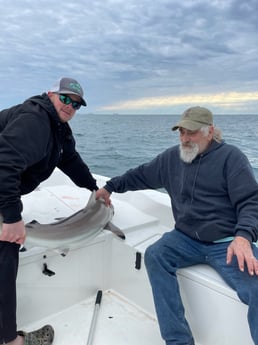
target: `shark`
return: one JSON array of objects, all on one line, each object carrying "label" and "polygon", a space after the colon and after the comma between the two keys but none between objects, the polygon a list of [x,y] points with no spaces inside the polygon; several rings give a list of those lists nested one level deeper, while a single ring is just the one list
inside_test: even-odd
[{"label": "shark", "polygon": [[125,236],[121,230],[111,222],[111,220],[114,214],[114,209],[113,205],[107,207],[102,199],[96,200],[95,191],[93,191],[90,196],[89,200],[84,208],[67,217],[61,219],[55,222],[44,224],[40,223],[35,220],[25,224],[26,234],[26,239],[25,246],[34,247],[32,246],[45,247],[51,249],[56,249],[71,248],[73,245],[87,241],[91,241],[95,237],[103,230],[108,230],[110,231],[120,238],[124,240]]}]

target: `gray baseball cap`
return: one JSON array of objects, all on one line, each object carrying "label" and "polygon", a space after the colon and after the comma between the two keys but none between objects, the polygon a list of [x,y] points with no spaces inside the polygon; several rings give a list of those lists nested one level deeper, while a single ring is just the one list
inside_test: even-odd
[{"label": "gray baseball cap", "polygon": [[55,83],[49,91],[60,94],[72,94],[77,95],[81,98],[81,102],[83,106],[86,106],[86,102],[83,97],[83,90],[80,84],[74,79],[66,77],[62,77]]},{"label": "gray baseball cap", "polygon": [[188,109],[183,113],[181,118],[179,122],[173,127],[172,128],[173,131],[177,130],[180,127],[185,128],[189,130],[193,130],[194,131],[199,129],[204,126],[213,124],[213,116],[211,111],[210,111],[206,108],[198,106],[196,106]]}]

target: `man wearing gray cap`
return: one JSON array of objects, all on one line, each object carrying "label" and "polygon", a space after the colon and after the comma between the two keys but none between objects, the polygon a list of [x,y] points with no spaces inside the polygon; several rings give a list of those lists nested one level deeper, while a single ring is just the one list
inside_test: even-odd
[{"label": "man wearing gray cap", "polygon": [[16,330],[16,279],[18,264],[18,257],[20,245],[24,243],[26,233],[21,214],[22,210],[21,195],[26,194],[34,190],[40,183],[48,178],[56,167],[60,168],[63,172],[71,178],[75,184],[93,191],[98,189],[96,182],[87,166],[75,148],[75,141],[68,121],[74,116],[76,111],[82,106],[86,106],[82,87],[75,79],[64,77],[59,79],[56,83],[47,93],[29,98],[23,103],[1,111],[0,116],[0,216],[2,220],[0,238],[0,265],[1,269],[0,282],[0,344],[19,345],[51,345],[54,337],[54,331],[51,326],[47,325],[36,331],[28,333]]},{"label": "man wearing gray cap", "polygon": [[185,316],[176,274],[178,269],[202,263],[212,266],[237,293],[241,301],[248,305],[248,320],[251,334],[254,344],[258,345],[258,249],[255,244],[258,237],[258,185],[246,156],[236,147],[228,144],[222,139],[220,130],[213,125],[213,115],[208,109],[198,106],[187,109],[172,130],[179,130],[180,144],[170,148],[160,154],[150,162],[128,171],[124,175],[115,177],[108,181],[105,186],[97,191],[96,197],[105,199],[106,205],[110,204],[110,194],[114,192],[121,193],[132,190],[165,188],[171,199],[172,210],[175,221],[175,229],[165,234],[145,251],[145,263],[152,288],[154,300],[162,336],[167,345],[177,344],[184,345],[194,345],[194,339],[190,328]]}]

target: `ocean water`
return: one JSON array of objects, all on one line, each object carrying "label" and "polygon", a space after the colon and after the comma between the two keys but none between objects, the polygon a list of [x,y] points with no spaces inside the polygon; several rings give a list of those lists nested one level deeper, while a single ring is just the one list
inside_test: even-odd
[{"label": "ocean water", "polygon": [[[119,175],[130,169],[150,160],[167,148],[179,142],[178,132],[171,131],[171,127],[178,121],[179,115],[121,115],[115,114],[109,115],[77,114],[70,123],[76,140],[76,148],[90,168],[91,172],[109,177]],[[255,176],[258,182],[258,115],[214,115],[214,124],[222,130],[223,137],[226,141],[239,147],[247,156],[253,168]]]}]

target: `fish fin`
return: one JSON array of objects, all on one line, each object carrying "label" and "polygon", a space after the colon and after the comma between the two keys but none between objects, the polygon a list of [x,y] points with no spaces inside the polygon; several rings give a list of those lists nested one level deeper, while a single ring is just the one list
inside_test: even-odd
[{"label": "fish fin", "polygon": [[116,226],[111,222],[110,221],[105,225],[104,230],[108,230],[110,231],[120,238],[124,240],[126,239],[126,237],[123,231]]},{"label": "fish fin", "polygon": [[35,224],[40,224],[38,221],[34,220],[33,220],[30,222],[25,224],[26,227],[31,228],[32,228],[32,225]]}]

